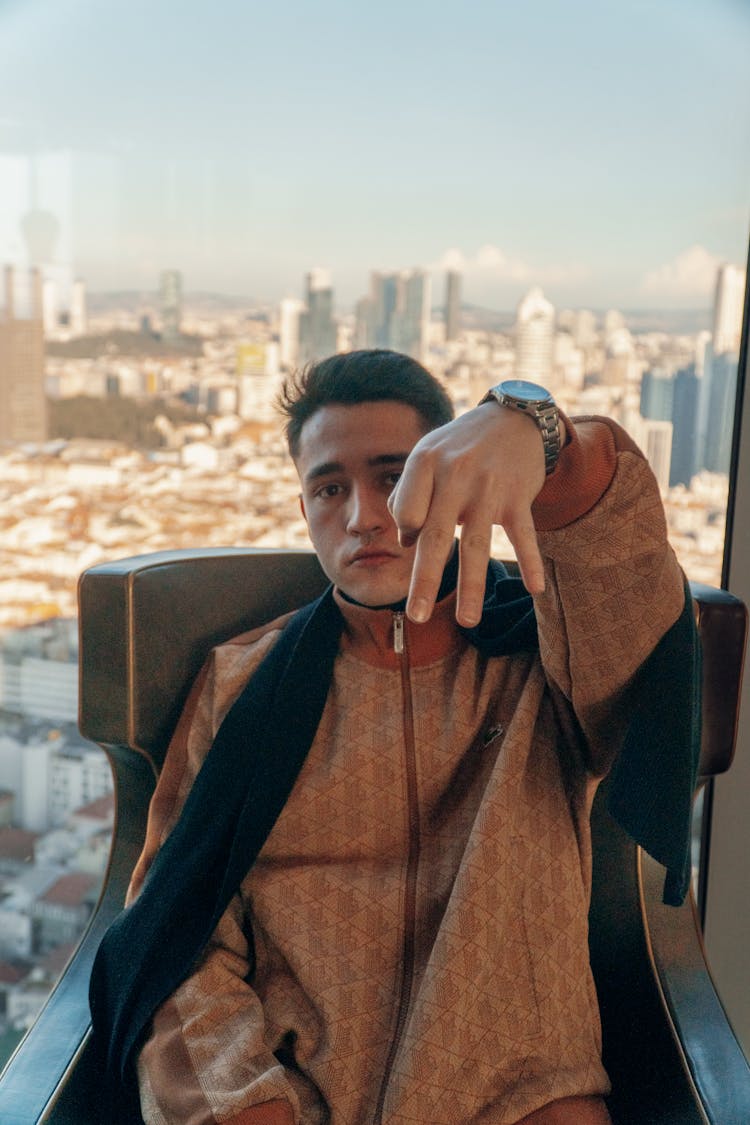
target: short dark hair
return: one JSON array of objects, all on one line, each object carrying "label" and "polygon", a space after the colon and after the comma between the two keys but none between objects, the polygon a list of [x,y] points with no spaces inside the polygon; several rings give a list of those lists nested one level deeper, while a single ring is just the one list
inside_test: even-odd
[{"label": "short dark hair", "polygon": [[427,432],[450,421],[454,415],[452,403],[443,387],[418,361],[404,354],[385,349],[367,349],[345,353],[340,353],[309,364],[285,380],[277,401],[278,408],[286,418],[285,432],[291,456],[297,457],[302,427],[316,411],[326,405],[351,405],[366,402],[393,400],[413,407],[423,419]]}]

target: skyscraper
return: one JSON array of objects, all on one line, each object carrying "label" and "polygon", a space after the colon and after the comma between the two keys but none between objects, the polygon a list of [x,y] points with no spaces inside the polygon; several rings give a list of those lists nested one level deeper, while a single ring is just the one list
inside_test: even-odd
[{"label": "skyscraper", "polygon": [[642,430],[637,439],[642,448],[658,482],[660,489],[664,494],[668,490],[673,436],[673,425],[669,420],[644,420]]},{"label": "skyscraper", "polygon": [[300,316],[305,307],[302,301],[297,298],[285,298],[280,301],[279,314],[279,331],[280,363],[283,370],[290,371],[296,367],[299,359],[300,322]]},{"label": "skyscraper", "polygon": [[30,288],[25,303],[19,280],[12,267],[5,267],[5,313],[0,322],[0,441],[21,442],[39,442],[47,439],[47,411],[44,384],[44,338],[42,300],[42,280],[39,270],[32,270],[28,276]]},{"label": "skyscraper", "polygon": [[745,272],[740,266],[724,263],[717,272],[714,306],[712,341],[705,349],[704,375],[701,381],[697,428],[698,468],[706,468],[715,472],[728,473],[735,408],[737,373],[744,301]]},{"label": "skyscraper", "polygon": [[725,262],[718,271],[716,281],[713,326],[713,352],[716,357],[728,353],[739,355],[745,284],[745,272],[740,266]]},{"label": "skyscraper", "polygon": [[515,371],[516,377],[545,385],[549,384],[553,371],[555,316],[554,306],[545,298],[541,288],[534,287],[528,292],[518,305],[515,330],[516,336],[516,358]]},{"label": "skyscraper", "polygon": [[448,271],[446,275],[445,306],[445,324],[446,328],[445,339],[449,341],[457,338],[461,331],[461,284],[462,278],[460,273],[456,271]]},{"label": "skyscraper", "polygon": [[673,416],[674,388],[674,381],[672,373],[657,367],[645,371],[642,379],[640,391],[640,412],[643,418],[653,420],[671,421]]},{"label": "skyscraper", "polygon": [[391,273],[372,272],[370,295],[360,300],[356,306],[355,343],[357,347],[378,347],[389,348],[403,352],[421,361],[425,358],[430,316],[430,278],[423,270],[414,269]]},{"label": "skyscraper", "polygon": [[160,278],[160,299],[162,319],[162,335],[164,340],[168,342],[175,342],[180,338],[181,332],[182,310],[182,274],[176,270],[162,271]]},{"label": "skyscraper", "polygon": [[400,272],[397,282],[397,299],[391,322],[391,347],[420,361],[425,360],[430,316],[430,279],[424,271],[416,270]]},{"label": "skyscraper", "polygon": [[674,377],[672,417],[673,425],[673,439],[669,481],[670,487],[678,484],[689,485],[696,469],[696,436],[699,381],[694,364],[677,371]]},{"label": "skyscraper", "polygon": [[299,315],[299,363],[305,363],[324,358],[336,352],[336,326],[333,316],[333,292],[329,270],[314,268],[306,276],[306,307]]},{"label": "skyscraper", "polygon": [[712,472],[729,473],[735,408],[738,361],[737,354],[730,352],[711,356],[710,393],[706,423],[705,447],[702,466]]}]

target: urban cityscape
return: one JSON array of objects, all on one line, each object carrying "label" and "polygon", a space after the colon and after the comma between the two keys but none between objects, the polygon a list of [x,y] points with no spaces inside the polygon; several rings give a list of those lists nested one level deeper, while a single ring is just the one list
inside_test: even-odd
[{"label": "urban cityscape", "polygon": [[[714,584],[720,582],[745,270],[729,262],[718,268],[713,308],[701,313],[637,313],[589,308],[556,308],[540,287],[531,285],[508,314],[465,303],[459,271],[438,274],[421,268],[372,272],[368,291],[350,308],[337,308],[334,280],[325,268],[309,269],[298,296],[264,304],[191,291],[179,270],[163,270],[152,293],[89,294],[84,280],[56,271],[5,269],[0,323],[0,1064],[31,1023],[68,958],[94,906],[105,870],[114,811],[107,757],[77,733],[76,581],[83,570],[101,561],[158,550],[198,546],[309,546],[293,468],[288,460],[274,403],[284,376],[316,357],[362,347],[390,347],[415,356],[443,381],[459,413],[476,404],[488,386],[512,375],[546,385],[569,415],[609,414],[626,428],[647,455],[663,494],[672,543],[689,577]],[[498,528],[494,553],[508,558],[511,548]]]}]

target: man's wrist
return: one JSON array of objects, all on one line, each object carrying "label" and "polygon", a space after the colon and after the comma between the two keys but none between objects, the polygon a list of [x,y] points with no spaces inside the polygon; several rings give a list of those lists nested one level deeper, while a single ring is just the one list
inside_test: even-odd
[{"label": "man's wrist", "polygon": [[489,389],[478,405],[495,400],[499,405],[526,415],[533,421],[541,435],[543,445],[545,465],[545,473],[548,477],[555,469],[564,440],[564,426],[561,427],[559,411],[550,393],[540,385],[521,380],[506,380]]}]

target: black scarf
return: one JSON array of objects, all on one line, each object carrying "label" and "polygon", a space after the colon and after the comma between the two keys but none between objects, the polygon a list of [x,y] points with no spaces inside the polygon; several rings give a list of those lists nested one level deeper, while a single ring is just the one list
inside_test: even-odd
[{"label": "black scarf", "polygon": [[[96,1057],[122,1104],[126,1086],[133,1109],[137,1104],[132,1062],[154,1012],[191,972],[228,904],[254,862],[289,795],[314,738],[328,693],[343,622],[330,587],[319,599],[296,613],[228,712],[192,788],[180,818],[154,860],[137,900],[114,921],[101,943],[92,972],[90,1000]],[[697,770],[700,737],[698,644],[689,596],[682,616],[662,640],[642,670],[638,706],[614,773],[610,803],[614,815],[639,844],[668,868],[664,901],[679,903],[685,896],[689,878],[690,811]],[[489,564],[481,625],[462,632],[482,653],[494,657],[538,648],[533,602],[521,583],[495,561]],[[445,579],[455,584],[456,559]],[[666,691],[672,693],[669,707],[663,707]]]}]

